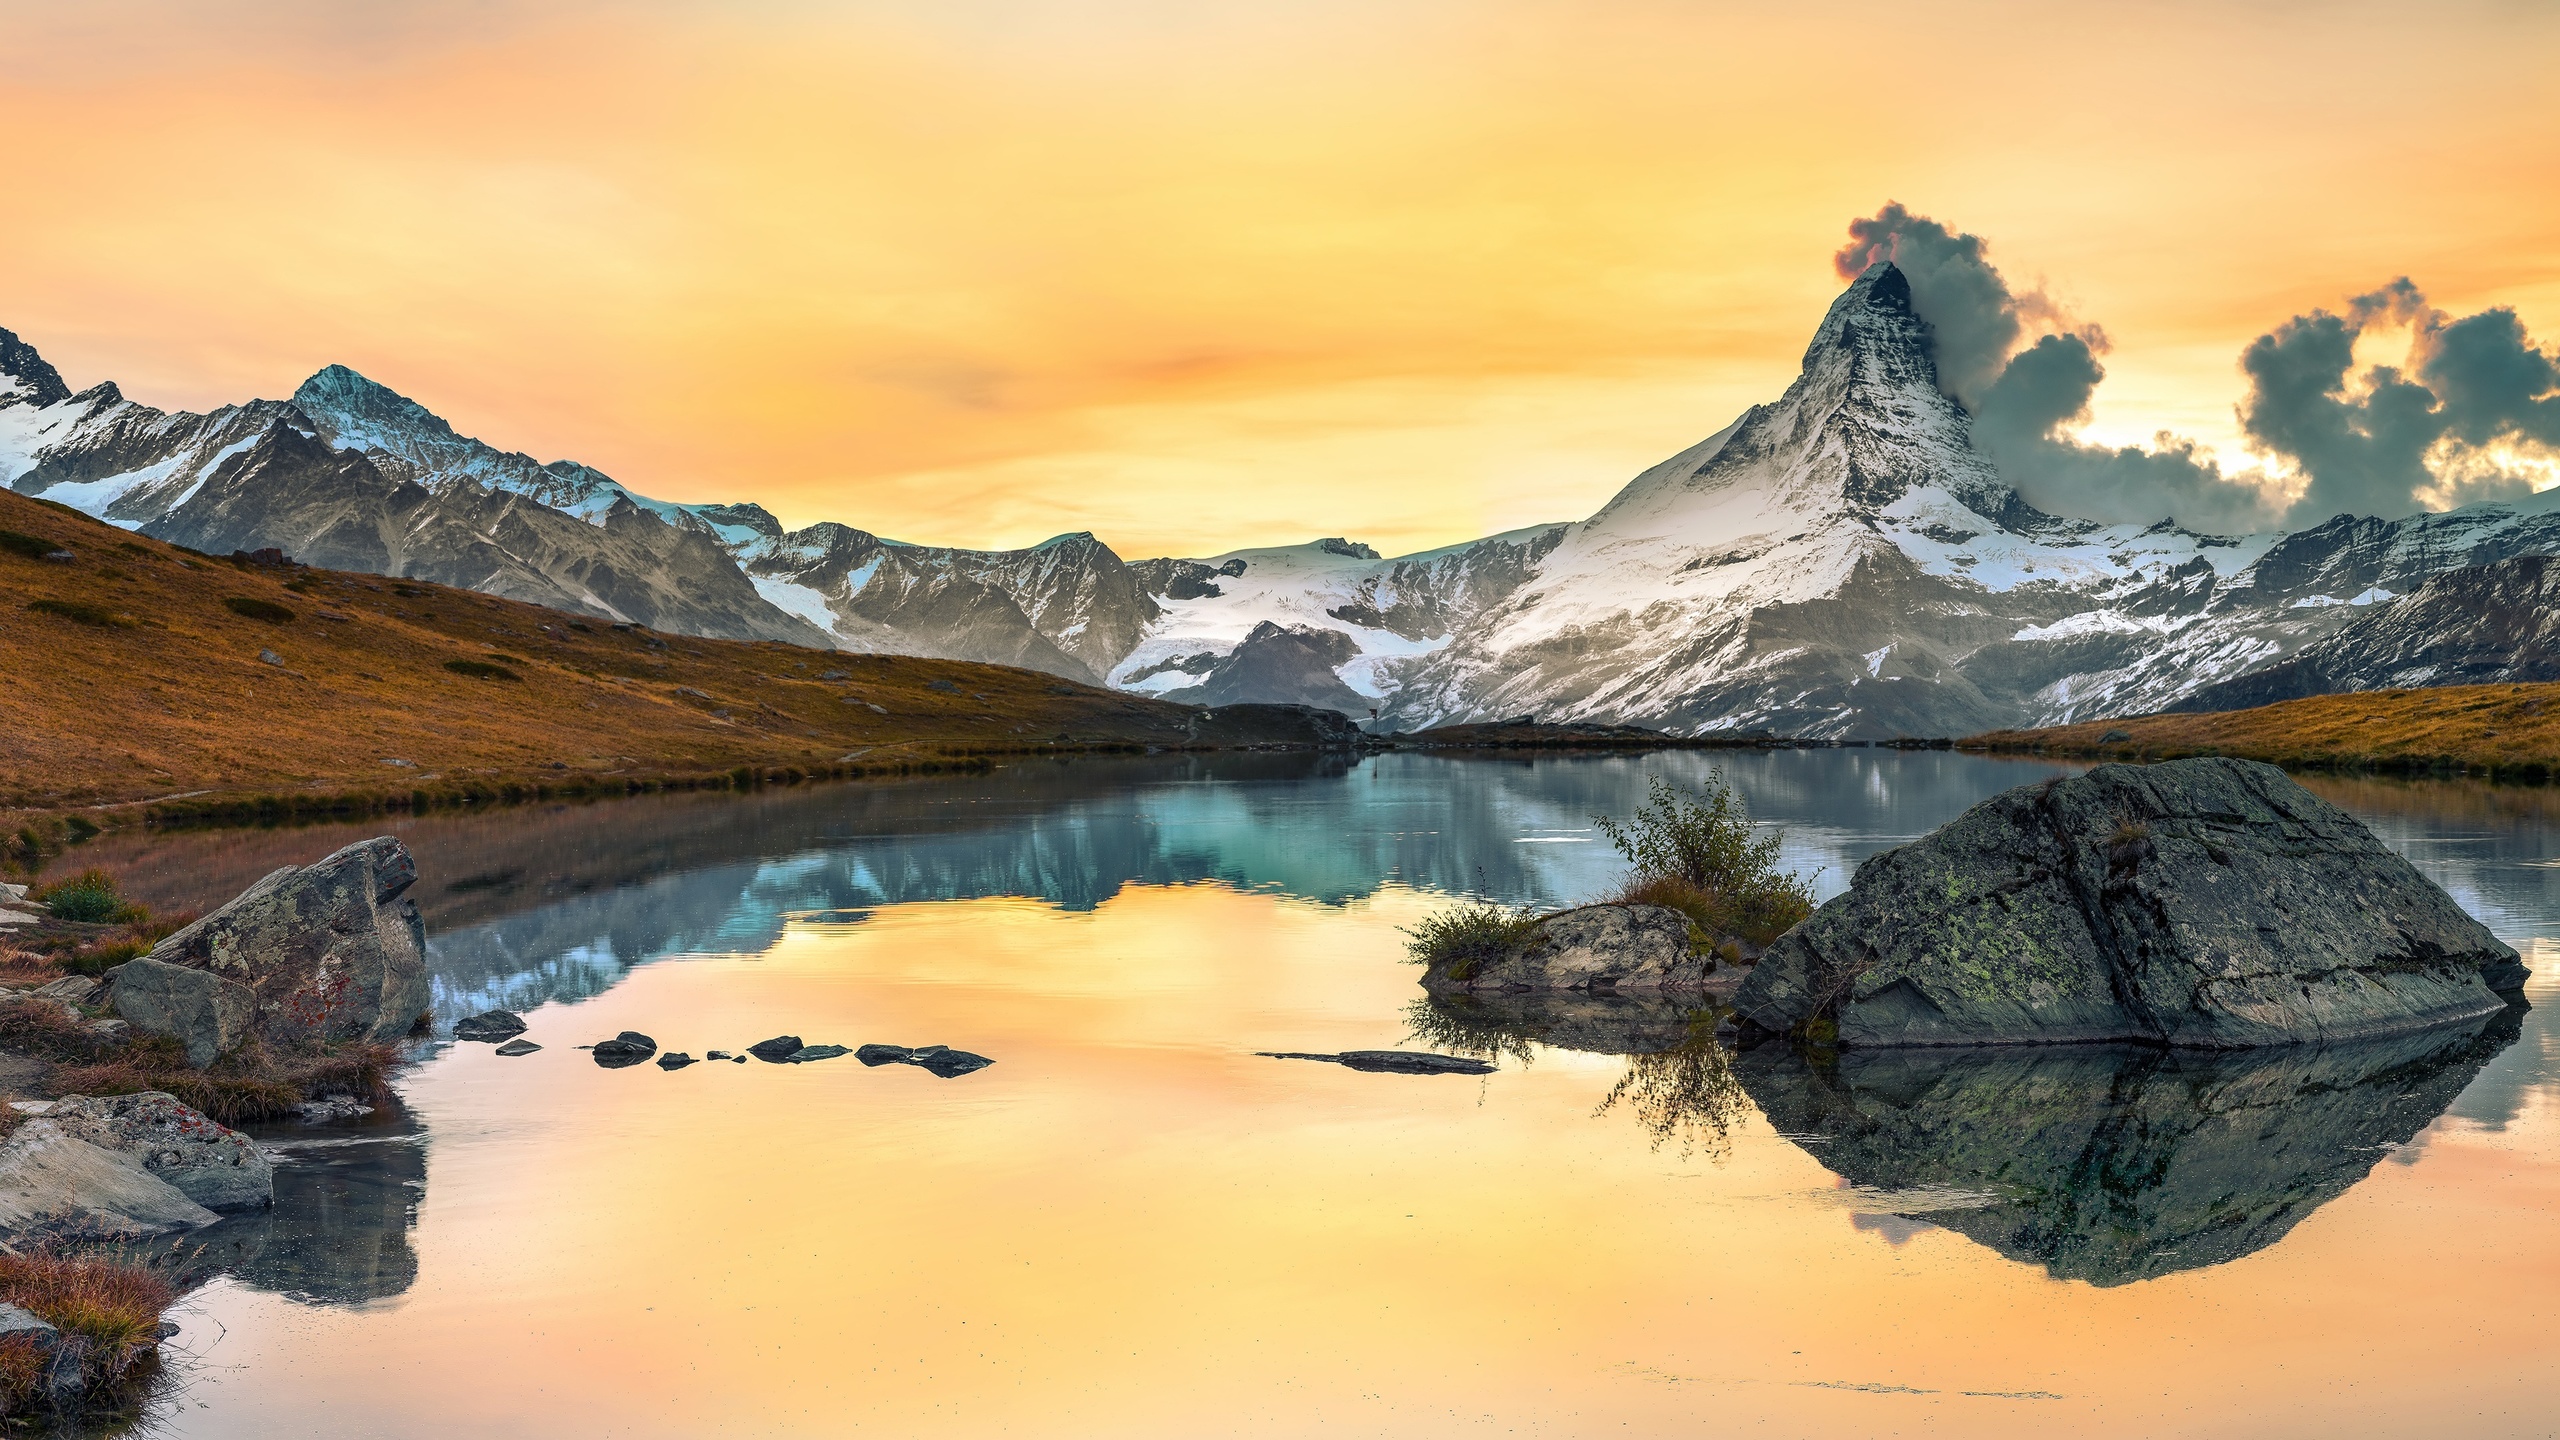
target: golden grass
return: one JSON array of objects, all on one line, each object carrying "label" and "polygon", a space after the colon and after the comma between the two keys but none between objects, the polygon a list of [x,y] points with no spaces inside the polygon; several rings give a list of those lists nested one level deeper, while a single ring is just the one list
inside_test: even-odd
[{"label": "golden grass", "polygon": [[2362,692],[2302,699],[2242,711],[2146,716],[1977,735],[1958,742],[1958,748],[2128,760],[2219,754],[2307,769],[2438,771],[2540,781],[2560,770],[2560,684],[2518,684]]},{"label": "golden grass", "polygon": [[[237,565],[129,534],[64,508],[0,490],[0,529],[37,539],[0,556],[0,810],[53,811],[159,800],[162,816],[323,811],[322,797],[353,797],[336,808],[529,794],[592,794],[736,780],[893,771],[980,755],[1053,749],[1182,746],[1196,711],[1008,667],[665,635],[447,587],[359,574]],[[50,546],[72,551],[70,562],[41,558]]]},{"label": "golden grass", "polygon": [[[44,1253],[0,1254],[0,1300],[19,1306],[56,1327],[61,1349],[78,1357],[86,1404],[104,1401],[157,1346],[159,1325],[176,1292],[168,1280],[150,1269],[106,1260]],[[0,1353],[0,1414],[19,1416],[51,1407],[43,1382],[46,1364],[30,1345],[11,1341]]]},{"label": "golden grass", "polygon": [[255,1041],[199,1070],[188,1065],[182,1045],[169,1036],[141,1034],[96,1063],[59,1065],[45,1081],[52,1095],[114,1096],[159,1091],[227,1126],[289,1116],[300,1102],[335,1094],[348,1095],[379,1108],[396,1104],[388,1079],[400,1056],[394,1046],[371,1042],[347,1042],[314,1052],[277,1055]]}]

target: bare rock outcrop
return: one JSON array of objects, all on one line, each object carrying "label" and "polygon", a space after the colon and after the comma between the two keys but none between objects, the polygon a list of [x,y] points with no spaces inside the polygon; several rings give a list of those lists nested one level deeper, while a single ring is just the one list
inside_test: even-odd
[{"label": "bare rock outcrop", "polygon": [[2312,795],[2272,765],[2205,757],[2147,766],[2112,765],[1993,796],[1921,840],[1867,859],[1850,887],[1772,945],[1734,1000],[1744,1017],[1773,1031],[1831,1023],[1842,1046],[1953,1045],[2121,1040],[2213,1049],[2359,1039],[2494,1015],[2527,973],[2515,953],[2350,815]]},{"label": "bare rock outcrop", "polygon": [[430,1004],[423,925],[413,902],[402,898],[416,879],[415,861],[400,840],[386,836],[346,847],[312,865],[276,870],[220,909],[163,940],[149,955],[116,969],[111,1000],[117,1014],[138,1028],[180,1037],[198,1066],[254,1036],[277,1048],[294,1049],[347,1040],[389,1040],[408,1032]]}]

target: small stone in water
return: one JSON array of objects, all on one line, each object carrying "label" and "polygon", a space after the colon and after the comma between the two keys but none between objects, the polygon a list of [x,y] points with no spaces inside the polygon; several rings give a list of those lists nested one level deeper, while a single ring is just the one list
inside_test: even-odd
[{"label": "small stone in water", "polygon": [[800,1036],[784,1034],[750,1046],[748,1051],[758,1059],[773,1063],[785,1063],[805,1045]]},{"label": "small stone in water", "polygon": [[671,1052],[660,1057],[657,1061],[658,1066],[664,1070],[679,1069],[697,1062],[688,1054],[681,1052]]},{"label": "small stone in water", "polygon": [[639,1032],[623,1031],[614,1039],[596,1043],[590,1050],[597,1065],[607,1068],[619,1068],[644,1062],[655,1054],[657,1048],[653,1039]]},{"label": "small stone in water", "polygon": [[517,1037],[497,1047],[495,1053],[501,1056],[519,1056],[536,1052],[543,1048],[540,1044]]},{"label": "small stone in water", "polygon": [[523,1032],[528,1027],[520,1015],[501,1009],[496,1009],[463,1018],[455,1023],[453,1033],[456,1039],[470,1041],[503,1041]]}]

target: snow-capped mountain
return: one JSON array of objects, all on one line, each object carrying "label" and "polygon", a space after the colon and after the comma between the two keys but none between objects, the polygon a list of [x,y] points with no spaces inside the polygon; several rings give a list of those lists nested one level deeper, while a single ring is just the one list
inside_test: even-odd
[{"label": "snow-capped mountain", "polygon": [[339,365],[320,370],[284,401],[253,401],[199,415],[143,407],[106,384],[75,394],[32,348],[0,330],[0,482],[199,549],[279,547],[314,563],[443,581],[676,630],[1016,664],[1187,702],[1290,701],[1382,714],[1392,728],[1519,716],[1847,738],[1934,734],[2161,709],[2268,667],[2452,569],[2560,551],[2560,497],[2393,520],[2345,517],[2290,535],[2225,536],[2055,518],[2026,505],[1971,443],[1967,413],[1939,389],[1930,334],[1898,269],[1880,263],[1851,283],[1824,317],[1786,394],[1636,478],[1593,517],[1395,558],[1345,539],[1128,563],[1089,533],[1004,552],[909,545],[833,521],[790,530],[760,505],[660,502],[576,461],[543,462],[461,435],[424,406]]},{"label": "snow-capped mountain", "polygon": [[2239,709],[2321,694],[2434,686],[2560,681],[2560,559],[2537,553],[2448,571],[2423,581],[2413,593],[2393,603],[2365,608],[2349,623],[2270,666],[2190,692],[2168,709],[2187,711]]},{"label": "snow-capped mountain", "polygon": [[1570,527],[1522,585],[1469,620],[1435,653],[1394,673],[1390,720],[1404,727],[1515,715],[1644,723],[1686,732],[1750,729],[1837,739],[1940,734],[2160,709],[2199,688],[2269,663],[2446,568],[2560,548],[2560,529],[2546,504],[2490,505],[2396,521],[2344,518],[2293,535],[2207,536],[2174,526],[2104,526],[2041,514],[2019,499],[1970,445],[1966,413],[1938,389],[1929,336],[1897,268],[1881,263],[1856,279],[1829,310],[1787,394],[1636,479],[1592,519]]}]

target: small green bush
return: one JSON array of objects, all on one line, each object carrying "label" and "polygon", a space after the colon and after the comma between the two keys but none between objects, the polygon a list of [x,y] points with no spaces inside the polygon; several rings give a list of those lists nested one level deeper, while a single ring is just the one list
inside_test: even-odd
[{"label": "small green bush", "polygon": [[482,661],[456,659],[446,661],[443,668],[454,673],[477,678],[519,682],[523,679],[519,674],[503,666]]},{"label": "small green bush", "polygon": [[30,892],[30,898],[45,903],[55,919],[87,924],[130,923],[145,917],[146,912],[124,900],[115,880],[103,870],[92,868]]},{"label": "small green bush", "polygon": [[296,619],[296,612],[281,604],[251,597],[225,597],[223,605],[237,615],[273,624],[286,624]]},{"label": "small green bush", "polygon": [[31,612],[49,615],[81,624],[103,628],[132,628],[137,622],[130,616],[113,613],[98,607],[79,602],[39,598],[24,607]]},{"label": "small green bush", "polygon": [[1408,931],[1407,949],[1411,960],[1458,981],[1470,980],[1485,965],[1498,962],[1518,950],[1538,922],[1535,916],[1488,903],[1472,901],[1430,916]]},{"label": "small green bush", "polygon": [[51,542],[38,537],[11,530],[0,529],[0,550],[26,558],[40,559],[60,548]]},{"label": "small green bush", "polygon": [[1782,838],[1775,832],[1755,836],[1743,798],[1718,774],[1711,771],[1702,789],[1686,792],[1655,776],[1646,802],[1625,826],[1605,815],[1593,820],[1633,869],[1617,903],[1666,905],[1686,913],[1698,929],[1712,936],[1732,935],[1763,946],[1813,912],[1811,889],[1800,876],[1776,868]]}]

